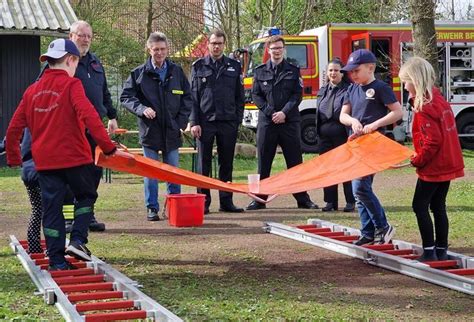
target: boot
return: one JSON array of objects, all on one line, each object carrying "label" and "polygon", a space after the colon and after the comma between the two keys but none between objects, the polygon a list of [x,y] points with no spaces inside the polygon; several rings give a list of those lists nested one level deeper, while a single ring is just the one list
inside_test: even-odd
[{"label": "boot", "polygon": [[439,260],[441,261],[448,260],[447,248],[438,248],[437,246],[436,251],[436,255],[438,259]]},{"label": "boot", "polygon": [[437,261],[438,259],[436,254],[436,250],[434,248],[432,249],[426,249],[426,247],[423,251],[423,255],[416,259],[420,262]]}]

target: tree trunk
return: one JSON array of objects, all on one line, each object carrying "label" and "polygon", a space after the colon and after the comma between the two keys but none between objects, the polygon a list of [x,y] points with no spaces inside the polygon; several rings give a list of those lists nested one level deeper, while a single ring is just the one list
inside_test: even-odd
[{"label": "tree trunk", "polygon": [[237,48],[241,48],[241,40],[240,20],[240,14],[239,5],[240,1],[238,0],[236,2],[235,0],[235,5],[236,23],[236,34]]},{"label": "tree trunk", "polygon": [[147,13],[146,32],[145,36],[144,34],[145,39],[149,39],[148,38],[152,31],[153,15],[153,0],[149,0],[148,2]]},{"label": "tree trunk", "polygon": [[434,20],[435,16],[435,9],[436,7],[435,0],[410,0],[409,3],[410,14],[413,30],[414,54],[425,59],[431,63],[437,76],[439,75],[438,60],[438,52],[437,43]]}]

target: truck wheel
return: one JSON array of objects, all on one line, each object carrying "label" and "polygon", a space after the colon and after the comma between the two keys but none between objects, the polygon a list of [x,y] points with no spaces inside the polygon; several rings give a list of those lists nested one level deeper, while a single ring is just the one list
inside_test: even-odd
[{"label": "truck wheel", "polygon": [[[474,135],[474,113],[467,113],[462,115],[457,119],[456,123],[459,135],[460,134],[467,134]],[[462,148],[472,150],[474,150],[474,136],[472,137],[460,137],[460,141]]]},{"label": "truck wheel", "polygon": [[302,116],[301,123],[301,142],[302,152],[309,153],[318,153],[318,143],[316,129],[315,118],[315,114],[306,114]]}]

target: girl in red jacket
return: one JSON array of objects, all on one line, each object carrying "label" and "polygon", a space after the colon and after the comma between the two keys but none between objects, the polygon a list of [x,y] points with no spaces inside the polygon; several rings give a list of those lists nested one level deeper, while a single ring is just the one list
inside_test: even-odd
[{"label": "girl in red jacket", "polygon": [[[464,166],[462,153],[458,137],[454,115],[450,106],[443,97],[438,88],[434,87],[436,77],[433,67],[425,60],[419,57],[412,57],[400,69],[399,77],[405,85],[405,89],[409,92],[413,107],[414,115],[412,134],[415,153],[411,160],[412,165],[416,168],[418,179],[412,205],[414,211],[416,215],[422,239],[423,253],[418,261],[448,260],[447,250],[448,244],[448,233],[449,225],[446,210],[446,198],[451,180],[464,176]],[[429,209],[433,212],[434,220],[434,230],[437,234],[434,239],[433,224],[430,216]]]}]

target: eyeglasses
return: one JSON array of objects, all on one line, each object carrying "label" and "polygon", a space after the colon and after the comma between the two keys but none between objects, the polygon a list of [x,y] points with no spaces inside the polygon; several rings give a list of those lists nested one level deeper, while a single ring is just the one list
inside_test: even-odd
[{"label": "eyeglasses", "polygon": [[269,50],[273,51],[282,50],[285,48],[283,47],[271,47],[273,48],[269,48]]},{"label": "eyeglasses", "polygon": [[225,43],[221,42],[210,42],[210,45],[213,46],[221,46]]},{"label": "eyeglasses", "polygon": [[73,33],[78,37],[83,39],[87,39],[91,40],[93,36],[89,34],[85,34]]}]

